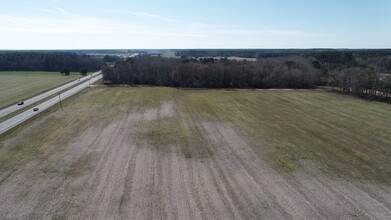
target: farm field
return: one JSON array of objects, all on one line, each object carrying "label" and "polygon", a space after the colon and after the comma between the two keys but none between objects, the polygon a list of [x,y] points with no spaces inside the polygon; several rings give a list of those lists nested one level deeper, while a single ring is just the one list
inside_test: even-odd
[{"label": "farm field", "polygon": [[110,87],[98,86],[64,101],[64,112],[55,107],[16,129],[0,137],[0,219],[39,219],[43,218],[86,219],[278,219],[286,218],[307,219],[388,219],[391,213],[391,105],[363,100],[354,97],[314,90],[194,90],[154,87]]},{"label": "farm field", "polygon": [[47,90],[81,77],[79,73],[73,73],[69,76],[63,76],[56,72],[12,72],[0,71],[0,108],[4,107],[13,103],[15,103],[22,99],[24,99],[40,93]]},{"label": "farm field", "polygon": [[254,62],[257,61],[257,58],[246,57],[248,58],[242,57],[229,56],[227,57],[200,57],[197,59],[206,59],[210,58],[217,59],[222,59],[227,58],[229,60],[243,61],[245,60]]}]

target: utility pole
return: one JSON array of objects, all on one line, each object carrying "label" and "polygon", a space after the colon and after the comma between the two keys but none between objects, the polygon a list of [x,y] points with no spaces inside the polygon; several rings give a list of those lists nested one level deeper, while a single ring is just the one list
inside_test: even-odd
[{"label": "utility pole", "polygon": [[63,110],[61,98],[61,95],[60,97],[61,93],[57,94],[59,95],[60,105],[62,112]]}]

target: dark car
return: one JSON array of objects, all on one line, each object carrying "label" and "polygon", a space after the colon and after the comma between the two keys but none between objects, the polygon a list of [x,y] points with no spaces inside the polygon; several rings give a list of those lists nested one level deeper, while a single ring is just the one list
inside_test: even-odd
[{"label": "dark car", "polygon": [[34,113],[35,112],[39,110],[39,109],[40,108],[36,107],[34,108],[33,109]]},{"label": "dark car", "polygon": [[16,104],[18,105],[19,105],[19,106],[24,104],[24,101],[20,101]]}]

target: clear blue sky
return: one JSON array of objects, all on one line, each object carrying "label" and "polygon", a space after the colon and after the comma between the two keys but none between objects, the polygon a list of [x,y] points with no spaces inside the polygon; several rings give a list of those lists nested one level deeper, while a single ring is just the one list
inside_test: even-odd
[{"label": "clear blue sky", "polygon": [[0,0],[0,49],[111,49],[134,48],[391,48],[391,0],[239,0],[159,0],[39,0]]}]

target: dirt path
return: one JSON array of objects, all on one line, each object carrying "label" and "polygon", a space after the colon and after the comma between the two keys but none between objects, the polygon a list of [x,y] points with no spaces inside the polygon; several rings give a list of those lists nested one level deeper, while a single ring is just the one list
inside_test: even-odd
[{"label": "dirt path", "polygon": [[199,121],[188,121],[203,134],[208,146],[213,152],[213,156],[186,158],[182,153],[180,147],[174,144],[162,150],[136,139],[139,125],[146,121],[154,121],[174,117],[173,102],[167,102],[156,108],[120,115],[102,129],[94,126],[88,128],[67,149],[60,160],[55,160],[54,164],[32,162],[19,169],[5,182],[0,185],[0,219],[31,219],[54,218],[79,219],[352,219],[356,218],[373,219],[388,219],[391,215],[391,188],[387,186],[377,186],[359,182],[349,182],[341,180],[333,180],[303,163],[303,172],[290,174],[280,174],[274,170],[254,153],[247,140],[238,133],[232,125]]}]

